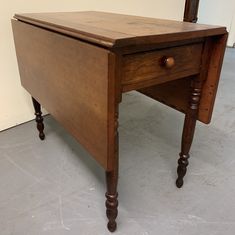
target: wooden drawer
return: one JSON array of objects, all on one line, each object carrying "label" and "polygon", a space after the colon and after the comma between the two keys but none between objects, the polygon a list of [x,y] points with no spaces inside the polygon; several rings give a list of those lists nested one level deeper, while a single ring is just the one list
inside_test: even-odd
[{"label": "wooden drawer", "polygon": [[203,44],[201,43],[194,44],[181,46],[141,53],[137,53],[129,55],[124,56],[123,61],[123,73],[122,80],[123,90],[126,91],[131,90],[136,87],[136,89],[145,86],[153,85],[181,78],[195,74],[200,73],[201,56]]}]

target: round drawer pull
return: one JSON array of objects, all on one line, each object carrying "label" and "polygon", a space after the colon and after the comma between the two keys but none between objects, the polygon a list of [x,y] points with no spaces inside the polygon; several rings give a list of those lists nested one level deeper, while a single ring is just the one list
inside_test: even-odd
[{"label": "round drawer pull", "polygon": [[175,63],[175,59],[172,57],[163,57],[162,61],[162,65],[167,68],[171,68],[174,67]]}]

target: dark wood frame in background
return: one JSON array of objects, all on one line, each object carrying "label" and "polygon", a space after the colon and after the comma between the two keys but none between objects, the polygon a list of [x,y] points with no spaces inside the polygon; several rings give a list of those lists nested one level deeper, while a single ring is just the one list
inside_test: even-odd
[{"label": "dark wood frame in background", "polygon": [[198,18],[198,12],[199,4],[199,0],[186,0],[185,2],[184,17],[184,21],[187,22],[191,22],[196,23]]}]

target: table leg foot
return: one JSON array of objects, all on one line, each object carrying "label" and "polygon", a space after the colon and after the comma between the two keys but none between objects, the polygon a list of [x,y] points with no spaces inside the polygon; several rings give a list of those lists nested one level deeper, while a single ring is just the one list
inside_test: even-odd
[{"label": "table leg foot", "polygon": [[189,154],[187,155],[183,155],[181,152],[180,155],[180,159],[178,161],[178,165],[179,163],[177,170],[178,177],[176,181],[176,185],[179,189],[180,188],[182,187],[184,182],[183,181],[184,176],[186,175],[188,163]]},{"label": "table leg foot", "polygon": [[108,222],[107,227],[110,232],[114,232],[115,231],[117,227],[116,220],[118,213],[118,202],[117,197],[118,199],[118,194],[116,190],[117,184],[117,173],[116,171],[112,171],[110,172],[106,172],[107,190],[106,195],[105,193],[106,199],[106,213],[108,220]]},{"label": "table leg foot", "polygon": [[44,128],[43,119],[41,110],[41,106],[38,102],[37,100],[32,97],[33,104],[35,112],[35,116],[36,116],[35,120],[37,124],[37,128],[39,132],[39,137],[42,141],[43,140],[45,139]]},{"label": "table leg foot", "polygon": [[118,194],[113,195],[106,193],[106,199],[107,197],[106,204],[106,214],[109,221],[108,222],[107,227],[110,232],[114,232],[116,230],[117,226],[116,220],[118,213],[118,199],[117,201]]},{"label": "table leg foot", "polygon": [[189,153],[192,144],[197,118],[198,117],[199,105],[201,94],[202,83],[199,80],[198,82],[197,77],[192,80],[191,87],[191,92],[189,104],[188,108],[186,112],[183,131],[182,137],[180,157],[178,161],[178,166],[177,171],[178,177],[176,181],[176,185],[179,189],[180,188],[182,187],[184,182],[183,179],[186,174],[187,170],[187,167],[189,163],[188,160],[190,156]]}]

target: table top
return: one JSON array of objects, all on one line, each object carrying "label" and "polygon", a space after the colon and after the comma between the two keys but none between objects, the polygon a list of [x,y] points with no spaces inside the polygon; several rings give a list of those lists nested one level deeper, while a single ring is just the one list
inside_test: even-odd
[{"label": "table top", "polygon": [[179,40],[184,40],[215,35],[224,34],[226,33],[226,27],[204,25],[178,21],[158,19],[112,13],[89,11],[85,12],[67,12],[45,13],[36,13],[16,14],[13,18],[26,22],[71,36],[77,38],[109,48],[114,47],[120,47],[154,43],[169,42]]}]

